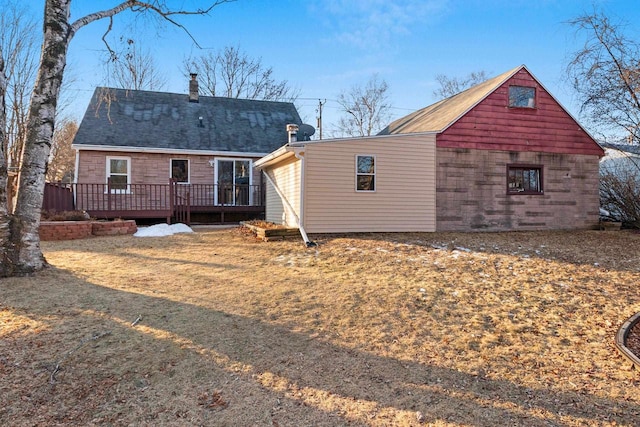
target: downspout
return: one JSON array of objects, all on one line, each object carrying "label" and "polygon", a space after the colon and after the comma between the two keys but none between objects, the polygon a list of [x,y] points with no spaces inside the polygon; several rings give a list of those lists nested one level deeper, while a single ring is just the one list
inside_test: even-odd
[{"label": "downspout", "polygon": [[75,157],[75,161],[74,180],[72,185],[73,203],[74,209],[78,208],[77,207],[77,198],[78,178],[79,174],[80,156],[80,149],[76,147],[75,152],[76,150]]},{"label": "downspout", "polygon": [[299,230],[307,247],[318,246],[315,242],[310,241],[308,237],[300,219],[293,208],[288,200],[275,183],[269,175],[268,171],[264,170],[264,175],[275,190],[278,195],[281,199],[286,205],[291,212],[295,219],[298,225]]},{"label": "downspout", "polygon": [[[303,226],[304,222],[304,199],[305,168],[304,151],[294,150],[294,154],[296,158],[300,160],[301,164],[300,179],[300,192],[299,196],[300,204],[300,212],[298,220],[301,233],[304,232]],[[305,240],[307,247],[313,246],[317,246],[316,242],[311,242],[306,239]]]}]

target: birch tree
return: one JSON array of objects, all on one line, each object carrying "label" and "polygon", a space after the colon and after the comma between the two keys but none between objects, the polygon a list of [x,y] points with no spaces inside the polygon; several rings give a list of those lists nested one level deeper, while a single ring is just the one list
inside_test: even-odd
[{"label": "birch tree", "polygon": [[[43,39],[37,76],[30,100],[26,139],[21,158],[18,195],[14,212],[10,213],[7,207],[6,187],[7,169],[3,154],[0,161],[0,277],[5,277],[28,274],[43,269],[47,264],[40,247],[39,228],[47,164],[51,146],[59,95],[64,73],[69,45],[75,34],[84,27],[94,22],[107,19],[112,24],[114,17],[126,11],[143,14],[152,14],[190,33],[179,21],[181,15],[207,15],[217,6],[232,0],[217,0],[208,2],[205,7],[191,10],[170,7],[171,2],[163,0],[151,0],[147,1],[129,0],[122,2],[111,8],[91,13],[74,21],[70,20],[71,0],[45,0],[43,20]],[[4,102],[6,92],[5,63],[0,61],[0,97],[2,101],[0,111],[0,125],[4,125],[6,118]]]}]

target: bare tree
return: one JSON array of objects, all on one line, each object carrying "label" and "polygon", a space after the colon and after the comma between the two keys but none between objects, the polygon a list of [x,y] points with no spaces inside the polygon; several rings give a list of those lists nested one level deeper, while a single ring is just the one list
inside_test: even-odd
[{"label": "bare tree", "polygon": [[[176,9],[169,6],[170,2],[162,0],[139,1],[135,0],[127,0],[111,8],[86,15],[70,23],[71,0],[46,0],[43,18],[43,40],[37,76],[30,101],[26,138],[21,160],[18,197],[13,214],[8,212],[5,186],[0,191],[0,277],[20,275],[40,270],[47,265],[41,250],[38,230],[43,199],[46,168],[55,124],[57,103],[64,74],[69,44],[77,32],[82,28],[98,20],[107,19],[112,23],[113,17],[125,11],[154,14],[188,32],[177,19],[184,15],[206,15],[215,7],[230,0],[217,0],[210,2],[208,7],[194,10]],[[4,100],[6,90],[6,80],[4,76],[4,61],[1,62],[3,76],[0,80],[0,94]],[[0,183],[6,182],[6,167],[3,160],[0,171],[4,175],[0,179]],[[0,109],[0,124],[6,120],[6,109]]]},{"label": "bare tree", "polygon": [[440,86],[439,88],[433,91],[433,95],[438,99],[445,99],[457,94],[469,88],[485,81],[488,79],[486,71],[482,71],[472,72],[464,78],[451,77],[441,74],[437,75],[436,79]]},{"label": "bare tree", "polygon": [[[0,219],[9,215],[7,190],[8,176],[8,170],[6,158],[6,149],[4,144],[0,144]],[[0,44],[0,140],[4,140],[6,132],[6,113],[5,96],[7,84],[2,46]],[[4,239],[9,234],[8,223],[0,222],[0,239]],[[4,257],[5,251],[0,251],[0,262],[4,263],[6,261]]]},{"label": "bare tree", "polygon": [[73,173],[75,169],[75,151],[72,147],[72,143],[78,128],[78,123],[73,120],[66,120],[56,127],[52,139],[51,151],[46,174],[46,181],[56,181],[71,182],[73,179]]},{"label": "bare tree", "polygon": [[391,115],[390,112],[391,106],[388,99],[388,93],[389,87],[387,83],[384,79],[381,80],[377,74],[373,74],[364,87],[356,85],[352,87],[349,91],[344,91],[338,95],[337,101],[344,115],[340,118],[335,132],[335,136],[369,136],[375,134],[387,125]]},{"label": "bare tree", "polygon": [[638,40],[631,39],[624,34],[624,27],[611,21],[602,13],[594,12],[593,14],[581,16],[569,22],[576,30],[576,35],[585,37],[584,45],[577,51],[573,53],[567,67],[567,74],[581,102],[581,113],[604,133],[612,131],[618,133],[622,132],[629,142],[640,143],[640,44]]},{"label": "bare tree", "polygon": [[205,95],[238,98],[294,102],[298,95],[294,89],[290,88],[286,80],[278,81],[273,77],[273,68],[263,66],[261,58],[255,59],[242,52],[239,47],[228,46],[221,51],[187,59],[183,63],[184,71],[186,76],[195,72],[198,76],[199,87],[203,90]]},{"label": "bare tree", "polygon": [[154,58],[149,50],[144,50],[132,39],[127,38],[124,42],[127,46],[121,54],[111,54],[106,69],[107,81],[119,88],[137,90],[162,90],[166,86],[167,80],[165,75],[163,75],[156,65]]},{"label": "bare tree", "polygon": [[8,209],[12,212],[13,198],[17,191],[17,173],[19,169],[20,158],[26,136],[26,127],[30,92],[33,87],[37,70],[38,46],[37,28],[35,22],[29,18],[29,12],[23,3],[13,0],[2,4],[0,8],[0,49],[4,60],[6,80],[6,102],[7,106],[5,122],[4,137],[1,142],[4,155],[9,174],[7,178],[8,200]]},{"label": "bare tree", "polygon": [[640,176],[636,170],[626,169],[621,168],[618,170],[608,170],[601,174],[600,179],[600,192],[601,206],[614,218],[624,223],[626,227],[640,228]]}]

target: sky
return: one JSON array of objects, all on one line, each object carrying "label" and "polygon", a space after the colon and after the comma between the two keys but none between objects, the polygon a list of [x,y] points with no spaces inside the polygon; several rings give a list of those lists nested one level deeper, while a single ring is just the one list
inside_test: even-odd
[{"label": "sky", "polygon": [[[121,35],[136,39],[139,46],[150,51],[167,80],[166,92],[188,93],[188,82],[181,69],[184,58],[212,50],[216,52],[228,46],[238,47],[250,57],[261,59],[263,66],[272,67],[276,79],[285,80],[300,93],[297,105],[303,121],[315,126],[319,100],[326,101],[323,108],[324,133],[328,135],[341,114],[336,100],[340,92],[364,85],[374,73],[388,83],[392,120],[438,101],[432,93],[438,88],[436,75],[461,78],[475,71],[484,71],[491,77],[524,64],[572,115],[579,118],[579,109],[564,71],[569,56],[584,43],[567,22],[596,8],[605,12],[612,20],[633,23],[640,22],[640,0],[291,0],[238,0],[218,6],[207,16],[192,16],[180,20],[204,50],[200,50],[184,31],[166,24],[158,28],[154,20],[134,18],[130,13],[115,17],[110,39],[114,44]],[[101,40],[109,21],[99,21],[81,29],[71,42],[66,72],[71,77],[67,92],[72,101],[69,113],[79,119],[86,109],[94,88],[105,84],[104,66],[105,48]],[[97,10],[96,5],[104,9],[120,2],[76,0],[72,5],[72,20]],[[176,6],[195,7],[210,3],[204,0],[167,0]],[[635,30],[631,24],[628,29],[632,35]]]}]

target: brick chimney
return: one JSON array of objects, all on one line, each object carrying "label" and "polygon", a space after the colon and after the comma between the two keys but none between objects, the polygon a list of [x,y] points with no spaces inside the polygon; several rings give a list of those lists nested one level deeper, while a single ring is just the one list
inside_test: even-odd
[{"label": "brick chimney", "polygon": [[191,76],[191,80],[189,82],[189,102],[193,102],[198,103],[199,101],[199,90],[197,78],[197,74],[195,73],[191,73],[190,76]]}]

